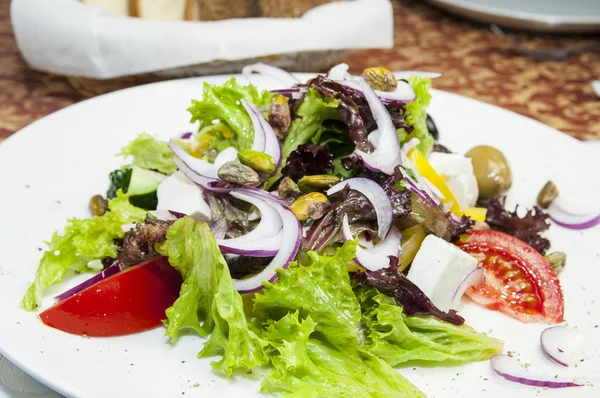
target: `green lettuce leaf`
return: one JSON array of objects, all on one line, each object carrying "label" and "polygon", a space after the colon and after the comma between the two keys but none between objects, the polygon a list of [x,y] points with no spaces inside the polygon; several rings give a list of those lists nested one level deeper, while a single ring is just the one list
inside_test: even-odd
[{"label": "green lettuce leaf", "polygon": [[339,120],[338,105],[339,101],[335,99],[324,96],[314,89],[310,88],[298,108],[296,113],[299,117],[293,120],[291,124],[282,146],[282,164],[285,165],[285,161],[291,152],[296,149],[299,145],[307,143],[315,136],[323,132],[322,126],[325,120]]},{"label": "green lettuce leaf", "polygon": [[502,341],[498,340],[477,332],[467,325],[457,326],[433,317],[408,316],[403,313],[402,307],[398,306],[393,298],[382,293],[371,287],[362,286],[357,288],[356,292],[363,311],[363,323],[366,329],[365,334],[369,351],[381,358],[393,366],[412,361],[421,361],[437,363],[464,363],[488,360],[492,356],[501,352],[503,347]]},{"label": "green lettuce leaf", "polygon": [[[201,335],[211,334],[203,350],[199,353],[199,357],[222,355],[222,360],[210,364],[217,370],[229,377],[238,368],[249,370],[268,362],[264,349],[268,344],[252,330],[246,319],[241,295],[234,288],[227,264],[207,224],[203,222],[198,223],[190,217],[184,217],[175,222],[168,230],[166,241],[156,247],[162,255],[168,255],[169,263],[181,273],[184,279],[180,292],[180,296],[166,312],[168,318],[166,335],[171,338],[171,342],[176,342],[179,331],[190,328]],[[204,321],[201,327],[198,313],[203,316]]]},{"label": "green lettuce leaf", "polygon": [[433,147],[433,137],[429,135],[426,123],[427,109],[431,99],[431,95],[429,91],[431,87],[431,78],[416,76],[409,76],[408,81],[416,93],[416,98],[413,102],[406,104],[407,122],[415,128],[409,135],[404,129],[397,130],[402,144],[413,138],[417,138],[421,141],[417,148],[427,156],[431,151]]},{"label": "green lettuce leaf", "polygon": [[240,149],[250,149],[254,135],[254,129],[250,118],[241,103],[242,99],[261,107],[269,107],[274,94],[264,90],[259,90],[253,85],[240,86],[233,77],[222,85],[214,85],[204,82],[202,100],[193,100],[191,105],[188,109],[191,115],[191,123],[198,121],[200,130],[212,125],[214,121],[218,120],[227,125],[234,134],[233,138],[226,134],[216,134],[210,144],[211,150],[217,146],[221,149],[230,145]]},{"label": "green lettuce leaf", "polygon": [[318,324],[310,316],[301,321],[298,311],[288,314],[278,321],[270,323],[266,329],[265,336],[269,341],[273,351],[271,360],[274,370],[267,375],[263,381],[261,391],[268,393],[283,392],[286,397],[404,397],[416,398],[424,396],[420,391],[383,361],[371,354],[355,346],[345,346],[338,348],[319,337]]},{"label": "green lettuce leaf", "polygon": [[116,198],[109,200],[109,210],[104,215],[87,219],[69,219],[63,233],[55,232],[50,241],[46,242],[48,249],[43,255],[39,264],[35,280],[28,289],[21,303],[26,310],[33,310],[41,304],[43,291],[49,286],[60,282],[69,270],[80,272],[90,271],[87,264],[93,260],[98,260],[107,256],[116,257],[117,247],[113,241],[124,236],[121,225],[144,221],[146,211],[130,204],[127,196],[119,190]]},{"label": "green lettuce leaf", "polygon": [[254,310],[259,311],[265,311],[269,314],[271,319],[277,319],[284,316],[289,312],[299,311],[302,318],[310,316],[316,323],[316,330],[324,335],[334,344],[341,346],[360,346],[359,324],[360,320],[360,307],[354,295],[345,263],[349,254],[356,245],[355,241],[349,241],[333,256],[322,256],[315,252],[307,252],[311,265],[303,266],[295,262],[291,263],[287,270],[278,270],[279,280],[272,284],[267,282],[262,292],[256,294],[254,301]]},{"label": "green lettuce leaf", "polygon": [[132,156],[133,160],[132,165],[151,170],[155,170],[168,175],[174,173],[177,169],[173,161],[174,156],[172,152],[169,148],[167,142],[158,140],[146,133],[141,133],[138,137],[122,148],[118,155],[125,157]]}]

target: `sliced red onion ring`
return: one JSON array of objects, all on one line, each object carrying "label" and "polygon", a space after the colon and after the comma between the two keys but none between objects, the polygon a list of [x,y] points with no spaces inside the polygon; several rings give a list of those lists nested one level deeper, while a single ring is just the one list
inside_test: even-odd
[{"label": "sliced red onion ring", "polygon": [[461,282],[456,288],[453,294],[451,301],[450,309],[457,309],[460,303],[462,297],[467,289],[477,283],[483,276],[484,272],[482,268],[477,267],[467,274]]},{"label": "sliced red onion ring", "polygon": [[155,217],[160,220],[167,221],[174,221],[185,216],[186,216],[186,214],[179,212],[171,210],[166,210],[158,209],[160,210],[155,210],[148,212]]},{"label": "sliced red onion ring", "polygon": [[[381,269],[389,267],[390,263],[389,256],[398,256],[401,249],[401,244],[402,234],[397,228],[393,227],[387,237],[375,245],[368,249],[364,249],[359,245],[356,249],[356,256],[354,260],[358,265],[367,270],[372,271],[377,271]],[[344,241],[351,240],[354,238],[350,228],[347,215],[344,215],[342,223],[342,232]]]},{"label": "sliced red onion ring", "polygon": [[232,147],[228,147],[224,149],[216,156],[216,157],[213,163],[213,164],[217,171],[222,166],[226,163],[237,159],[238,151],[236,148]]},{"label": "sliced red onion ring", "polygon": [[[386,105],[392,106],[396,104],[404,104],[412,102],[417,98],[413,88],[407,81],[399,80],[396,88],[393,92],[389,92],[374,90],[375,95],[379,98],[380,101]],[[365,94],[365,89],[363,85],[358,82],[364,78],[355,78],[355,80],[335,80],[340,84],[353,89],[358,92]],[[372,90],[370,86],[367,87]]]},{"label": "sliced red onion ring", "polygon": [[591,209],[575,210],[578,206],[570,204],[565,201],[559,196],[551,202],[547,210],[547,213],[554,222],[559,225],[566,228],[578,230],[590,228],[600,224],[600,211],[589,211]]},{"label": "sliced red onion ring", "polygon": [[560,365],[568,367],[577,365],[598,355],[596,348],[591,342],[587,335],[575,329],[564,326],[554,326],[546,329],[541,333],[540,340],[543,350],[548,357]]},{"label": "sliced red onion ring", "polygon": [[60,301],[64,300],[81,291],[121,271],[123,267],[118,261],[114,261],[110,266],[99,273],[90,278],[76,286],[56,296],[55,298]]},{"label": "sliced red onion ring", "polygon": [[326,192],[328,196],[340,191],[347,186],[351,189],[355,190],[362,194],[371,202],[375,209],[378,226],[378,236],[383,239],[388,235],[393,222],[393,210],[387,194],[380,185],[369,179],[365,178],[351,178],[335,185]]},{"label": "sliced red onion ring", "polygon": [[[230,244],[231,243],[223,243],[219,244],[221,251],[225,253],[241,255],[253,257],[274,257],[278,252],[281,245],[282,233],[282,229],[276,235],[265,238],[259,241],[242,242]],[[222,242],[226,242],[228,240],[217,240]]]},{"label": "sliced red onion ring", "polygon": [[181,172],[190,180],[204,189],[210,191],[218,193],[227,193],[236,188],[238,188],[229,184],[225,186],[215,186],[215,184],[220,182],[220,180],[212,178],[208,178],[200,175],[188,167],[182,160],[177,157],[176,156],[173,160],[174,163]]},{"label": "sliced red onion ring", "polygon": [[201,176],[215,180],[218,180],[217,169],[214,164],[212,164],[205,160],[196,158],[189,154],[182,148],[172,139],[169,142],[169,147],[176,157],[182,161],[189,169]]},{"label": "sliced red onion ring", "polygon": [[244,279],[233,279],[234,286],[241,294],[256,292],[262,290],[264,281],[273,282],[278,278],[277,269],[281,268],[286,269],[291,261],[293,261],[299,249],[302,238],[302,230],[301,225],[293,212],[286,205],[285,207],[280,204],[280,199],[271,195],[261,195],[252,190],[241,189],[236,191],[266,201],[279,213],[283,226],[281,234],[281,241],[278,252],[269,264],[259,273]]},{"label": "sliced red onion ring", "polygon": [[334,80],[348,80],[352,78],[352,77],[348,72],[349,68],[348,64],[344,63],[340,63],[340,64],[334,66],[330,69],[326,75],[327,78]]},{"label": "sliced red onion ring", "polygon": [[492,368],[496,374],[510,381],[530,386],[538,387],[559,388],[583,386],[587,382],[577,380],[573,377],[557,377],[555,373],[545,375],[531,372],[527,370],[514,358],[501,354],[497,354],[492,357],[490,361]]},{"label": "sliced red onion ring", "polygon": [[264,138],[264,143],[263,147],[260,151],[270,155],[274,160],[277,170],[281,164],[282,154],[281,144],[272,127],[265,118],[262,112],[253,104],[247,104],[247,110],[253,114],[253,121],[255,132],[260,131]]},{"label": "sliced red onion ring", "polygon": [[283,226],[281,217],[270,201],[267,201],[262,198],[250,195],[240,190],[230,192],[233,197],[252,204],[257,207],[261,215],[260,223],[251,231],[245,235],[231,239],[218,239],[217,242],[222,250],[229,253],[240,254],[258,257],[268,257],[275,256],[281,241],[280,233]]},{"label": "sliced red onion ring", "polygon": [[411,76],[417,76],[427,78],[437,78],[442,76],[442,74],[438,72],[421,71],[413,70],[402,70],[404,71],[399,71],[393,72],[393,74],[397,79],[402,80],[407,79]]},{"label": "sliced red onion ring", "polygon": [[265,132],[263,128],[255,111],[255,106],[242,99],[242,104],[244,108],[250,117],[253,125],[254,131],[254,136],[253,143],[251,149],[252,150],[260,152],[264,152],[265,148]]},{"label": "sliced red onion ring", "polygon": [[249,65],[243,67],[242,72],[243,75],[248,76],[253,73],[257,73],[263,75],[269,76],[279,81],[286,86],[290,87],[301,82],[290,73],[280,68],[272,66],[267,64],[261,63],[256,63]]},{"label": "sliced red onion ring", "polygon": [[375,93],[366,82],[364,79],[360,78],[358,82],[362,88],[378,128],[377,142],[371,142],[376,149],[370,153],[366,153],[357,149],[355,153],[362,158],[363,162],[389,175],[393,174],[396,167],[402,165],[400,144],[398,136],[390,115]]},{"label": "sliced red onion ring", "polygon": [[185,140],[190,139],[192,136],[192,132],[185,132],[187,133],[183,133],[180,137],[180,139],[184,139]]},{"label": "sliced red onion ring", "polygon": [[305,95],[308,90],[306,87],[294,87],[292,88],[286,89],[270,90],[271,93],[282,95],[290,98],[295,100],[300,99]]}]

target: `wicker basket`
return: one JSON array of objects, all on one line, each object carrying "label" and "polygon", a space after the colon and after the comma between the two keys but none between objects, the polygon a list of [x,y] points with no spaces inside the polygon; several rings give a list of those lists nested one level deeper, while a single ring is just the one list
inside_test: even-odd
[{"label": "wicker basket", "polygon": [[[206,63],[181,67],[139,75],[104,80],[79,77],[68,77],[69,84],[83,96],[90,97],[133,86],[170,79],[208,75],[239,73],[244,65],[256,62],[267,62],[271,64],[291,71],[302,72],[317,72],[324,71],[349,55],[352,50],[334,50],[330,51],[314,51],[283,54],[240,60],[217,60]],[[268,17],[283,18],[287,17],[294,18],[299,17],[314,7],[338,0],[197,0],[201,9],[205,10],[204,15],[200,20],[219,20],[231,18]]]}]

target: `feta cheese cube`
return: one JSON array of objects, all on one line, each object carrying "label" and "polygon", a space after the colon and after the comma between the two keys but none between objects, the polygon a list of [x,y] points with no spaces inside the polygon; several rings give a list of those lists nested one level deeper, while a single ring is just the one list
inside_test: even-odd
[{"label": "feta cheese cube", "polygon": [[456,289],[470,272],[477,268],[478,263],[476,259],[450,243],[433,235],[428,235],[423,242],[412,264],[407,278],[422,290],[425,295],[441,310],[446,312],[451,309],[451,305]]},{"label": "feta cheese cube", "polygon": [[458,154],[451,154],[434,152],[429,155],[428,161],[442,177],[453,194],[457,201],[461,211],[463,212],[468,208],[474,206],[477,201],[479,194],[477,182],[470,159]]}]

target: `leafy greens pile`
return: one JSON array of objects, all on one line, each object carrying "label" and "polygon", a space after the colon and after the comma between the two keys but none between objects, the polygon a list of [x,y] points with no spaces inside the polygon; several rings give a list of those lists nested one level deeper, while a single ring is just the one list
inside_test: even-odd
[{"label": "leafy greens pile", "polygon": [[[356,256],[357,239],[340,244],[342,215],[349,216],[355,233],[375,233],[376,225],[374,208],[362,195],[347,189],[331,196],[333,210],[313,224],[302,244],[302,251],[286,270],[278,270],[279,279],[272,283],[265,282],[263,291],[242,297],[233,286],[231,265],[223,255],[208,224],[186,217],[178,219],[168,229],[165,240],[153,246],[184,278],[179,297],[166,312],[166,334],[174,344],[183,330],[209,337],[198,357],[220,356],[211,366],[223,375],[230,376],[239,370],[249,371],[268,364],[272,369],[262,382],[262,392],[298,397],[336,396],[425,397],[421,392],[392,367],[416,361],[435,364],[482,361],[501,351],[502,343],[458,322],[454,325],[426,312],[410,317],[404,310],[398,294],[394,298],[381,284],[364,282],[364,275],[352,278],[349,265]],[[395,217],[408,226],[418,224],[429,232],[448,239],[460,232],[461,227],[450,222],[449,214],[441,208],[431,208],[404,189],[401,175],[390,176],[374,173],[350,155],[355,148],[369,148],[367,137],[377,126],[364,97],[332,80],[318,77],[306,83],[304,97],[289,100],[291,115],[282,144],[283,160],[279,172],[264,183],[263,190],[281,183],[282,174],[294,183],[309,174],[331,174],[343,179],[358,175],[366,176],[380,184],[390,199]],[[147,211],[131,204],[126,190],[133,166],[168,176],[176,171],[172,154],[166,143],[143,134],[122,149],[120,155],[133,158],[131,165],[112,173],[107,213],[90,219],[69,221],[63,233],[55,233],[42,258],[35,280],[21,303],[27,310],[40,306],[43,289],[63,279],[67,271],[90,271],[92,262],[116,257],[124,234],[121,225],[144,222]],[[254,134],[252,121],[243,106],[243,99],[265,111],[275,99],[275,94],[251,86],[240,86],[233,77],[223,85],[204,84],[202,100],[193,102],[189,110],[193,122],[199,122],[200,130],[188,152],[199,150],[208,157],[230,146],[239,150],[250,149]],[[417,95],[415,102],[388,108],[401,143],[418,137],[421,152],[428,154],[434,145],[425,125],[430,79],[413,77],[409,81]],[[224,218],[231,237],[234,229],[245,232],[250,224],[248,213],[218,195],[205,193],[215,219]],[[323,254],[325,248],[334,249],[335,253]]]}]

